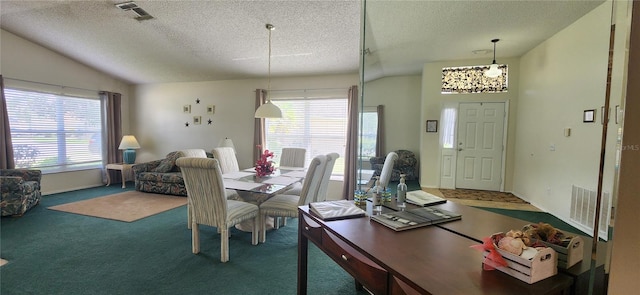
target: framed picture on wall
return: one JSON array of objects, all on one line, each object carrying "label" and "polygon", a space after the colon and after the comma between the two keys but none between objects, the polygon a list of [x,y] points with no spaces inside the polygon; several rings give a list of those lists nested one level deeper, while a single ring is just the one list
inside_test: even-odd
[{"label": "framed picture on wall", "polygon": [[184,105],[183,108],[183,113],[191,113],[191,105]]},{"label": "framed picture on wall", "polygon": [[583,117],[583,122],[587,123],[591,123],[595,121],[595,114],[596,110],[595,109],[592,109],[588,110],[584,110]]},{"label": "framed picture on wall", "polygon": [[201,123],[201,116],[194,116],[193,119],[193,124],[196,125],[200,125]]},{"label": "framed picture on wall", "polygon": [[206,111],[207,109],[207,114],[214,114],[215,112],[215,105],[208,105]]},{"label": "framed picture on wall", "polygon": [[426,123],[426,132],[432,133],[433,132],[437,132],[438,126],[438,121],[436,120],[427,120]]}]

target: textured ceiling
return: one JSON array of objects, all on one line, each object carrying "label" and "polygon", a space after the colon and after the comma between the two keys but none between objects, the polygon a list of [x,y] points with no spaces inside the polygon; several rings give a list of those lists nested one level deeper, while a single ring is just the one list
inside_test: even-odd
[{"label": "textured ceiling", "polygon": [[[215,1],[134,1],[138,5],[155,18],[137,22],[133,13],[120,10],[114,5],[125,1],[98,0],[92,1],[13,1],[1,0],[0,5],[0,27],[7,31],[134,84],[237,79],[265,77],[267,73],[268,51],[268,32],[264,24],[271,23],[277,27],[272,33],[272,76],[287,76],[356,73],[359,67],[361,2],[356,0],[334,1],[243,1],[237,0]],[[423,63],[433,61],[491,57],[491,53],[478,56],[471,52],[478,49],[491,49],[490,39],[501,38],[496,51],[498,57],[520,56],[604,1],[483,1],[368,1],[366,7],[367,14],[365,42],[371,54],[367,55],[368,80],[383,76],[419,73]]]},{"label": "textured ceiling", "polygon": [[[365,48],[369,48],[370,54],[365,57],[366,80],[409,73],[420,73],[425,62],[486,58],[486,64],[490,64],[493,58],[493,46],[492,39],[501,39],[496,45],[497,62],[502,57],[518,57],[552,36],[604,2],[600,0],[596,1],[575,0],[567,1],[556,0],[532,1],[521,0],[517,1],[489,0],[463,1],[369,1],[366,5],[367,22],[365,22]],[[473,54],[478,50],[485,50],[484,54]]]}]

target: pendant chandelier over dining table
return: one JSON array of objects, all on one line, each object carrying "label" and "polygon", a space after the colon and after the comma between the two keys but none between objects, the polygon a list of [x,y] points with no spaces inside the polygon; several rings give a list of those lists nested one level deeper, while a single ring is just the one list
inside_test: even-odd
[{"label": "pendant chandelier over dining table", "polygon": [[484,73],[486,77],[495,78],[499,76],[502,75],[502,68],[501,70],[496,62],[495,56],[496,48],[496,43],[501,40],[499,39],[494,39],[490,41],[494,44],[493,56],[493,60],[491,65],[489,69]]},{"label": "pendant chandelier over dining table", "polygon": [[282,118],[282,113],[280,109],[276,105],[271,102],[270,95],[271,81],[270,77],[271,69],[271,31],[276,28],[271,24],[266,24],[266,28],[269,32],[268,60],[268,77],[267,98],[266,102],[260,106],[258,108],[255,113],[255,118]]}]

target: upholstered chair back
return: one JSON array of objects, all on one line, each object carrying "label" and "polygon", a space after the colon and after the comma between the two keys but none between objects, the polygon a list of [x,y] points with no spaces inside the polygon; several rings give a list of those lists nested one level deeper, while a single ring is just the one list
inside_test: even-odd
[{"label": "upholstered chair back", "polygon": [[185,149],[180,151],[181,155],[181,157],[188,157],[205,158],[207,157],[206,152],[204,149]]},{"label": "upholstered chair back", "polygon": [[176,164],[181,170],[187,191],[188,209],[188,221],[191,225],[192,235],[192,252],[195,254],[199,253],[199,224],[217,227],[220,237],[221,261],[226,263],[229,259],[229,228],[234,225],[251,219],[253,223],[252,236],[252,244],[257,246],[259,235],[259,209],[257,205],[235,200],[228,200],[225,191],[220,165],[218,159],[207,158],[181,157],[176,160]]},{"label": "upholstered chair back", "polygon": [[327,157],[324,155],[317,155],[311,162],[307,170],[307,171],[302,188],[298,204],[298,206],[306,205],[315,200],[317,195],[319,186],[322,180],[324,172],[324,168],[327,162]]},{"label": "upholstered chair back", "polygon": [[222,173],[238,172],[240,170],[236,155],[234,149],[230,147],[217,147],[212,150],[213,157],[218,160]]},{"label": "upholstered chair back", "polygon": [[225,224],[226,216],[227,200],[220,166],[217,159],[181,157],[176,161],[182,172],[184,180],[188,193],[189,206],[192,214],[192,222],[218,227]]},{"label": "upholstered chair back", "polygon": [[387,154],[380,176],[380,185],[383,189],[384,188],[388,187],[392,174],[394,165],[398,157],[397,153],[393,152],[391,152]]},{"label": "upholstered chair back", "polygon": [[292,167],[304,167],[306,153],[306,149],[302,148],[283,148],[280,158],[280,162],[279,166]]},{"label": "upholstered chair back", "polygon": [[332,171],[335,165],[336,159],[340,157],[338,153],[331,153],[326,155],[327,158],[327,162],[324,169],[322,179],[319,185],[318,192],[316,196],[316,201],[320,202],[326,200],[329,183],[331,177]]}]

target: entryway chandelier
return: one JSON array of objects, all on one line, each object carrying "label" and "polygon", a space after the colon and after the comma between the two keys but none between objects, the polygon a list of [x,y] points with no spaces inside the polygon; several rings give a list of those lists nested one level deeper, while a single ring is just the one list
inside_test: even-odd
[{"label": "entryway chandelier", "polygon": [[502,75],[502,70],[501,70],[496,62],[495,56],[496,48],[496,43],[501,40],[499,39],[494,39],[490,41],[494,44],[494,48],[493,52],[494,54],[492,63],[490,67],[487,71],[485,71],[484,75],[491,78],[495,78],[501,75]]}]

